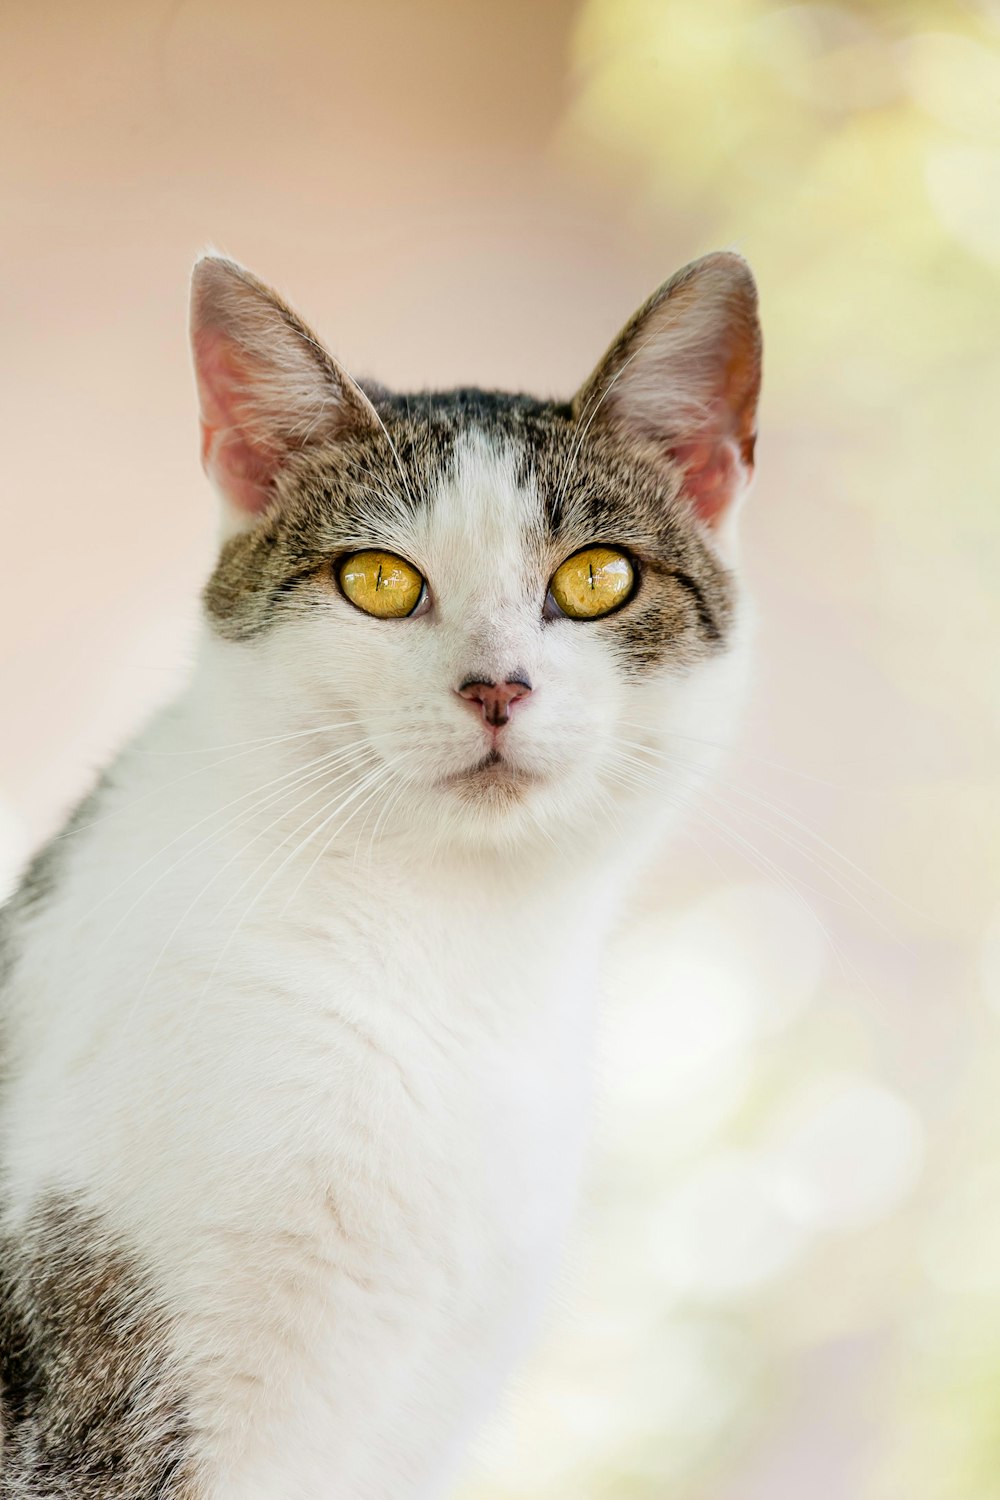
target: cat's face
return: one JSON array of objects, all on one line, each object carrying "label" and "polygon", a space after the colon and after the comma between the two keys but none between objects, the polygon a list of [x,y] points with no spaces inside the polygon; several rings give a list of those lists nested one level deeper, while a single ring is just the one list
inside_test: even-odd
[{"label": "cat's face", "polygon": [[256,718],[277,735],[327,724],[328,744],[345,747],[345,818],[367,808],[366,823],[474,845],[557,835],[561,827],[593,828],[656,787],[668,798],[683,787],[726,727],[736,701],[733,588],[724,527],[750,471],[760,354],[751,279],[736,257],[712,257],[661,290],[618,341],[573,404],[562,405],[472,391],[402,398],[354,384],[272,294],[225,261],[202,261],[196,273],[194,331],[207,465],[228,504],[230,535],[206,593],[208,615],[256,701]]}]

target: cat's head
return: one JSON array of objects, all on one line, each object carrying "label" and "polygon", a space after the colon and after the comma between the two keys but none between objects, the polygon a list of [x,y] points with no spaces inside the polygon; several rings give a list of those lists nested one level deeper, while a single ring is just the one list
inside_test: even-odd
[{"label": "cat's head", "polygon": [[656,292],[632,319],[570,403],[469,390],[401,396],[351,378],[290,309],[244,269],[218,256],[201,259],[194,272],[192,334],[202,419],[203,461],[223,500],[226,540],[204,595],[220,692],[260,734],[300,736],[311,757],[337,751],[342,821],[475,845],[556,836],[562,826],[593,827],[623,809],[677,798],[728,726],[736,698],[733,533],[735,512],[752,472],[761,351],[754,282],[742,258],[720,252],[686,267]]}]

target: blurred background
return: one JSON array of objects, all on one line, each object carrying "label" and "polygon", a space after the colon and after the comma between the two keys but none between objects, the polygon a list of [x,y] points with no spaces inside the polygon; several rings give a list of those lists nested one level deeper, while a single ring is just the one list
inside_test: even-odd
[{"label": "blurred background", "polygon": [[758,478],[745,518],[746,571],[759,616],[757,688],[743,737],[725,772],[644,889],[613,967],[598,1140],[567,1274],[537,1355],[478,1451],[462,1500],[994,1500],[1000,1492],[1000,877],[997,432],[1000,413],[1000,5],[991,0],[878,0],[800,5],[733,0],[4,0],[0,54],[3,574],[0,596],[0,863],[6,880],[88,783],[105,756],[176,684],[190,652],[196,591],[212,559],[215,508],[199,469],[185,329],[187,273],[196,250],[213,242],[285,290],[350,368],[400,386],[476,382],[568,396],[636,305],[680,263],[719,245],[744,251],[760,278],[767,353]]}]

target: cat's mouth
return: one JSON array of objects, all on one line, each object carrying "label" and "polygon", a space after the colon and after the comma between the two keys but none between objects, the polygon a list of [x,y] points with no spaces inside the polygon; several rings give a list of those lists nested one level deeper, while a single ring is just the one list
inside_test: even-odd
[{"label": "cat's mouth", "polygon": [[540,779],[537,775],[513,763],[494,748],[486,755],[472,765],[447,775],[441,779],[440,785],[457,790],[468,796],[499,794],[515,798]]}]

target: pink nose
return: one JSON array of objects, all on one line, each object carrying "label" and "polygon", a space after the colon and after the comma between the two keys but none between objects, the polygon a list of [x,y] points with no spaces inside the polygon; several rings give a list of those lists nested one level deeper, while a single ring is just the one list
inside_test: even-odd
[{"label": "pink nose", "polygon": [[529,696],[532,690],[530,682],[525,678],[508,678],[502,685],[484,681],[466,681],[457,690],[459,696],[480,709],[485,723],[495,728],[504,726],[510,718],[510,708],[513,703]]}]

